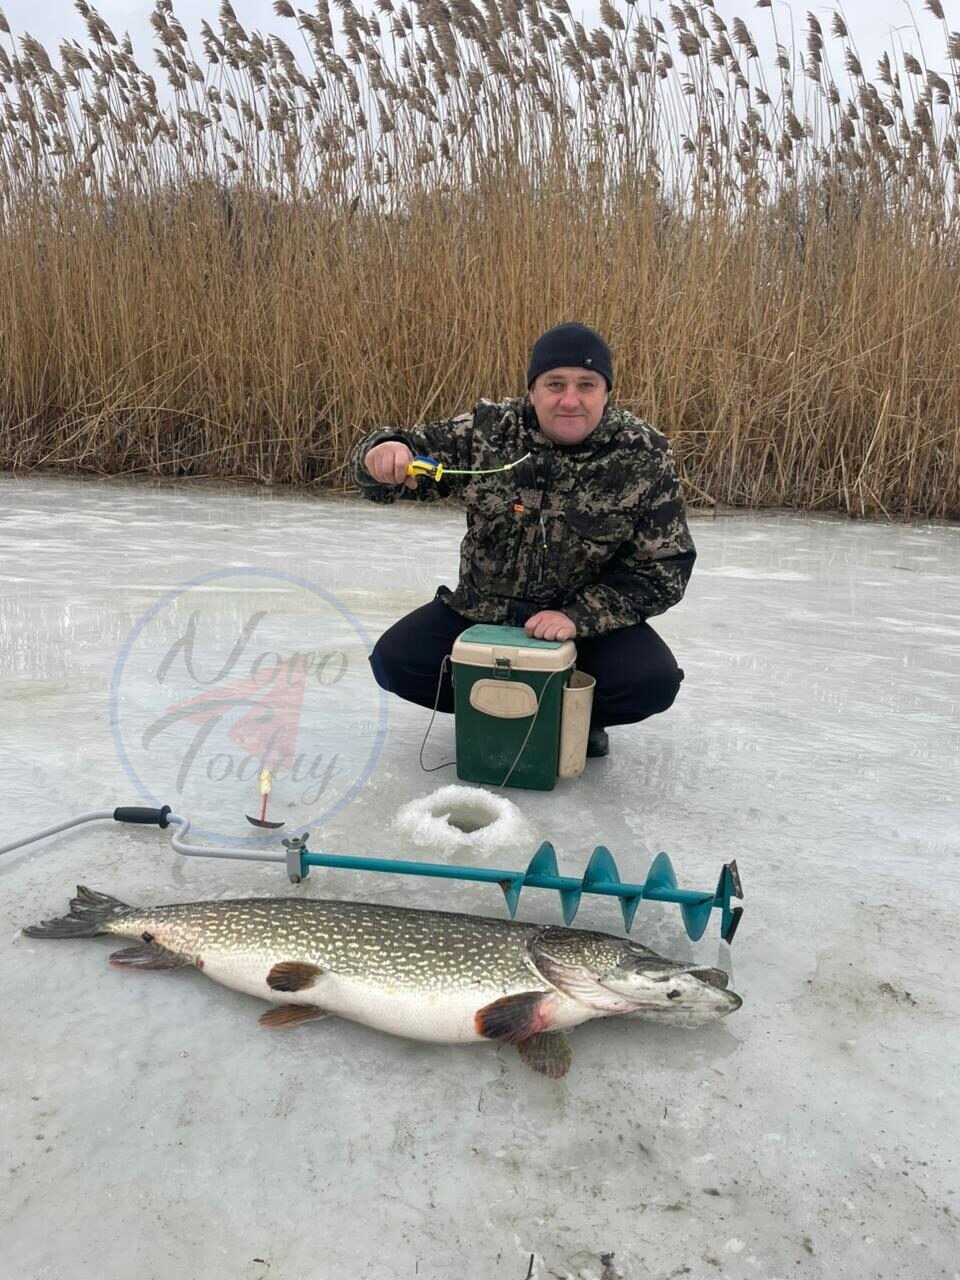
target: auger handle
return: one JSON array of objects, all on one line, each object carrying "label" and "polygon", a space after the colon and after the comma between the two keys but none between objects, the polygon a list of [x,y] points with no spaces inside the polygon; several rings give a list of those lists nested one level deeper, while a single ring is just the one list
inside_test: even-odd
[{"label": "auger handle", "polygon": [[172,810],[168,804],[159,809],[140,807],[127,806],[115,808],[112,815],[115,821],[128,823],[148,825],[157,825],[163,830],[169,825],[167,819]]}]

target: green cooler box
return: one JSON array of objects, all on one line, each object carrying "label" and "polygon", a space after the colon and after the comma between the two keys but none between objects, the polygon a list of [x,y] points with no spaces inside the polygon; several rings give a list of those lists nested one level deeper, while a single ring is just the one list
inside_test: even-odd
[{"label": "green cooler box", "polygon": [[456,640],[451,654],[454,692],[457,776],[464,781],[541,790],[553,789],[558,776],[575,777],[583,770],[594,680],[573,670],[577,652],[572,641],[544,641],[528,637],[523,628],[479,624],[469,628]]}]

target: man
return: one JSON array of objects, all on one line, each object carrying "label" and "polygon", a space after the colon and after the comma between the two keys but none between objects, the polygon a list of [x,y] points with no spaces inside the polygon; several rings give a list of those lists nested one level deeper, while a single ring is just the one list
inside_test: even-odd
[{"label": "man", "polygon": [[[420,705],[449,712],[455,707],[448,667],[436,698],[441,666],[459,633],[477,622],[522,626],[533,638],[576,641],[579,668],[596,678],[588,755],[608,754],[607,727],[635,722],[670,708],[683,676],[670,650],[646,621],[681,600],[696,556],[667,439],[645,422],[608,403],[613,384],[612,356],[606,343],[592,328],[564,323],[544,333],[533,346],[527,374],[527,396],[495,403],[483,401],[462,417],[399,431],[377,431],[360,440],[354,454],[356,479],[365,497],[384,503],[400,498],[434,499],[455,492],[465,500],[467,521],[457,590],[441,587],[434,600],[401,619],[380,638],[371,658],[374,675],[383,688]],[[493,474],[429,477],[407,475],[413,455],[428,455],[452,471],[487,471]]]}]

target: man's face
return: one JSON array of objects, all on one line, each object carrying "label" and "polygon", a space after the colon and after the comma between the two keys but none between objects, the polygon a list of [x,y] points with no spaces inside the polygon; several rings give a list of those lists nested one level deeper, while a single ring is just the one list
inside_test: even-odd
[{"label": "man's face", "polygon": [[535,410],[542,434],[558,445],[576,445],[586,439],[600,423],[608,398],[607,384],[603,376],[583,368],[564,367],[546,371],[537,377],[529,391],[530,402]]}]

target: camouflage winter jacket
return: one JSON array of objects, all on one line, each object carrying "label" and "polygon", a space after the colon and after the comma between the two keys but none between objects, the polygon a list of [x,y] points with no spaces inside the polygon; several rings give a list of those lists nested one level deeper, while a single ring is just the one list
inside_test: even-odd
[{"label": "camouflage winter jacket", "polygon": [[[526,397],[495,403],[483,400],[468,415],[407,429],[377,431],[358,440],[352,460],[355,479],[366,498],[381,503],[397,499],[434,500],[455,494],[466,504],[467,530],[462,544],[458,589],[440,591],[440,598],[472,621],[520,625],[540,610],[555,609],[569,616],[581,636],[601,635],[663,612],[682,598],[696,555],[686,521],[682,497],[668,441],[644,421],[608,405],[597,428],[579,446],[556,446],[541,433],[532,407]],[[366,472],[361,459],[375,445],[391,440],[403,441],[414,454],[428,455],[452,470],[497,468],[530,454],[518,467],[491,475],[420,478],[416,490],[379,484]]]}]

